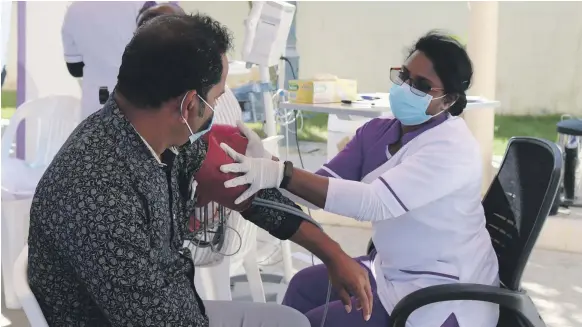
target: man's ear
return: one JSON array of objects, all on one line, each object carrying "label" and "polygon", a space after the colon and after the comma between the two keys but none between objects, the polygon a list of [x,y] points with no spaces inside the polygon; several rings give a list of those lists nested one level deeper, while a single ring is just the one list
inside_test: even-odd
[{"label": "man's ear", "polygon": [[184,100],[182,104],[181,111],[182,117],[186,120],[188,120],[189,116],[193,114],[197,111],[199,104],[197,100],[197,93],[194,89],[193,91],[189,91],[184,98]]}]

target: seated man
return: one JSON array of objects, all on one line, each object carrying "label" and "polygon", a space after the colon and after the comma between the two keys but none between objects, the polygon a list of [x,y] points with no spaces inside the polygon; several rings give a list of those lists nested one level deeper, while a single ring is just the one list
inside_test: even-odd
[{"label": "seated man", "polygon": [[[275,304],[207,301],[201,301],[194,287],[194,267],[191,252],[182,246],[189,235],[188,220],[194,209],[189,185],[205,159],[207,146],[202,137],[212,126],[214,105],[224,91],[228,67],[225,54],[231,47],[231,36],[223,26],[208,16],[165,15],[155,18],[140,28],[125,49],[119,71],[117,85],[103,109],[91,115],[78,126],[56,156],[38,185],[31,210],[28,276],[31,288],[50,326],[124,326],[170,326],[174,327],[241,326],[249,327],[270,326],[309,327],[307,319],[296,310]],[[361,295],[370,288],[366,272],[342,251],[338,245],[312,224],[285,213],[251,205],[241,215],[281,239],[290,239],[311,251],[328,265],[331,277],[337,289],[359,294],[366,306],[370,306]],[[258,192],[259,197],[290,205],[295,205],[273,188]]]}]

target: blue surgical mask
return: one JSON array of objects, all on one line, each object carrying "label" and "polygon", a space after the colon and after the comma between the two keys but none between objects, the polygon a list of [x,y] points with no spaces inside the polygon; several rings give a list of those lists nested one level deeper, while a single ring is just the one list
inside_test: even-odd
[{"label": "blue surgical mask", "polygon": [[[189,140],[192,145],[196,140],[197,140],[208,132],[212,127],[214,119],[214,112],[215,112],[214,108],[207,103],[204,99],[197,94],[198,98],[209,108],[213,111],[213,114],[206,128],[195,133],[193,131],[187,121],[183,116],[181,111],[182,118],[184,121],[187,127],[190,132]],[[180,106],[180,110],[182,110],[185,99],[188,94],[186,94],[182,100]]]},{"label": "blue surgical mask", "polygon": [[413,126],[423,124],[433,117],[437,116],[446,111],[444,110],[433,116],[427,114],[426,112],[432,100],[444,97],[433,98],[431,95],[427,94],[423,97],[411,92],[410,85],[406,83],[402,83],[401,85],[394,84],[390,90],[389,96],[390,108],[396,119],[398,119],[404,126]]}]

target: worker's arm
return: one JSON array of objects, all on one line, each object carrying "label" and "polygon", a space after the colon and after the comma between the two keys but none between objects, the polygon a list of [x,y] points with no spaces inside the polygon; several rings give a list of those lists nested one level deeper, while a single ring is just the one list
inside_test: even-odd
[{"label": "worker's arm", "polygon": [[83,70],[84,66],[83,57],[79,50],[74,37],[75,23],[75,9],[74,4],[68,8],[64,18],[61,33],[65,61],[68,70],[71,75],[78,78],[83,77]]},{"label": "worker's arm", "polygon": [[[356,181],[360,181],[362,178],[362,168],[364,153],[364,141],[366,130],[370,128],[370,121],[359,128],[357,130],[354,136],[338,154],[332,159],[315,172],[315,174],[324,177],[333,178]],[[306,207],[314,209],[324,208],[313,203],[286,190],[281,190],[282,194],[288,197],[295,202]],[[324,183],[324,178],[319,181]]]},{"label": "worker's arm", "polygon": [[360,220],[375,221],[397,217],[409,211],[423,206],[447,195],[468,184],[476,176],[480,175],[480,162],[478,150],[468,148],[454,155],[432,144],[404,159],[402,163],[388,170],[370,184],[319,176],[295,168],[286,189],[290,192],[299,196],[323,208],[327,211]]},{"label": "worker's arm", "polygon": [[[79,211],[62,210],[59,214],[64,223],[62,233],[53,235],[64,259],[76,271],[76,275],[84,285],[88,296],[107,317],[109,324],[115,327],[138,326],[201,326],[207,324],[206,319],[202,313],[189,276],[192,272],[168,270],[158,259],[163,255],[159,248],[153,248],[151,244],[156,244],[155,227],[161,221],[155,222],[143,205],[143,198],[131,190],[128,186],[105,183],[91,185],[91,199],[100,199],[96,210],[90,210],[88,204],[83,212],[87,212],[83,219],[79,219]],[[87,203],[86,194],[81,192],[76,197],[68,199],[68,203]],[[131,203],[133,207],[128,208],[127,203]],[[192,264],[189,269],[194,269]]]},{"label": "worker's arm", "polygon": [[[454,140],[455,144],[432,144],[405,158],[401,163],[385,172],[370,184],[360,182],[320,176],[300,169],[294,168],[286,189],[291,193],[327,211],[359,220],[375,221],[399,216],[410,210],[423,206],[449,194],[468,184],[468,182],[481,174],[479,150],[470,143],[463,144],[464,140]],[[225,182],[226,187],[231,187],[244,184],[251,184],[250,188],[235,203],[242,201],[256,190],[280,185],[284,174],[283,163],[257,158],[249,158],[235,152],[226,145],[221,145],[238,163],[221,166],[221,171],[226,172],[244,173],[244,175]]]},{"label": "worker's arm", "polygon": [[79,62],[75,63],[66,63],[69,73],[74,77],[79,78],[83,77],[83,74],[84,62]]}]

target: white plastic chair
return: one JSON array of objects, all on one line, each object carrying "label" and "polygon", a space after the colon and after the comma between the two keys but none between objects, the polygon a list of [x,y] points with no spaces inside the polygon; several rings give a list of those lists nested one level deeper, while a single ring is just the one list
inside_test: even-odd
[{"label": "white plastic chair", "polygon": [[[230,277],[242,266],[245,271],[251,292],[251,296],[254,302],[266,302],[265,294],[257,259],[257,227],[243,218],[237,212],[232,212],[227,224],[241,235],[241,241],[232,230],[227,236],[226,253],[233,253],[238,250],[237,254],[230,257],[225,257],[212,261],[207,258],[213,254],[204,254],[210,249],[199,249],[196,255],[195,263],[202,263],[203,258],[207,260],[202,264],[198,264],[195,276],[195,283],[198,291],[204,300],[231,300],[230,283]],[[215,123],[220,124],[235,125],[237,120],[241,120],[242,116],[240,106],[231,90],[227,88],[225,93],[219,100],[216,107],[216,113]],[[278,154],[278,142],[283,136],[275,136],[263,140],[264,147],[273,154]],[[290,262],[291,254],[289,249],[289,261]]]},{"label": "white plastic chair", "polygon": [[29,322],[31,327],[47,327],[49,326],[44,316],[36,299],[29,286],[28,281],[27,268],[28,270],[28,246],[26,243],[23,249],[17,259],[14,265],[14,275],[13,282],[15,291]]},{"label": "white plastic chair", "polygon": [[36,133],[31,133],[35,138],[26,140],[27,154],[26,160],[29,164],[38,165],[48,164],[56,154],[62,145],[80,121],[80,100],[76,97],[65,95],[55,95],[32,100],[25,103],[18,107],[15,113],[10,120],[10,123],[2,137],[2,159],[9,157],[11,147],[15,140],[17,129],[20,123],[25,121],[27,130],[34,129]]},{"label": "white plastic chair", "polygon": [[[196,288],[203,300],[232,300],[230,288],[230,277],[239,270],[242,265],[246,274],[253,301],[265,303],[266,299],[257,257],[257,233],[258,227],[246,220],[238,212],[232,212],[228,218],[228,226],[237,231],[238,235],[231,230],[227,230],[226,240],[223,252],[228,254],[237,252],[232,256],[224,256],[211,253],[209,248],[195,250],[195,246],[190,244],[191,251],[196,254],[194,260],[197,267],[195,277]],[[276,136],[263,140],[265,148],[271,152],[275,152],[278,142],[283,136]]]},{"label": "white plastic chair", "polygon": [[[11,282],[14,262],[25,244],[28,235],[29,213],[32,200],[36,186],[44,171],[67,138],[78,124],[80,115],[80,100],[70,96],[51,96],[29,101],[18,107],[3,135],[1,140],[2,188],[1,200],[2,204],[1,228],[2,240],[2,276],[4,283],[5,304],[7,308],[14,309],[20,308]],[[13,157],[10,152],[17,134],[17,127],[25,120],[27,131],[33,131],[32,139],[26,139],[27,157],[23,160]]]}]

